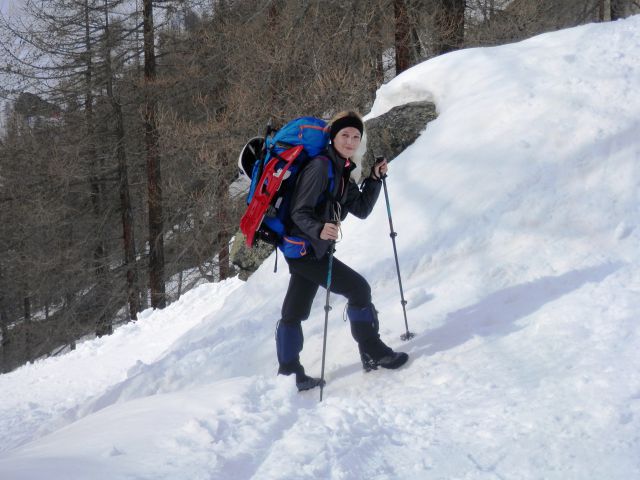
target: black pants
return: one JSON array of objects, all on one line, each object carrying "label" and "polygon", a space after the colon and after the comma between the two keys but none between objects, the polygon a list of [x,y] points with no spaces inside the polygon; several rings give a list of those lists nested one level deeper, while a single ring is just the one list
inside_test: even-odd
[{"label": "black pants", "polygon": [[[309,316],[313,301],[319,286],[326,287],[329,258],[327,254],[319,260],[310,255],[297,259],[286,259],[291,276],[287,292],[282,307],[282,322],[293,324],[306,320]],[[358,273],[334,257],[332,267],[332,273],[331,292],[346,297],[350,306],[362,308],[371,305],[371,288],[367,281]]]},{"label": "black pants", "polygon": [[[311,256],[294,259],[287,259],[291,276],[288,289],[282,307],[282,316],[276,331],[276,346],[279,363],[279,373],[288,375],[294,373],[301,380],[304,376],[304,369],[300,363],[299,354],[302,350],[304,341],[301,322],[309,317],[313,301],[319,286],[326,287],[329,258],[327,254],[319,260]],[[379,325],[376,311],[371,302],[371,289],[367,281],[358,273],[334,257],[332,267],[331,292],[341,295],[347,298],[349,304],[347,309],[352,336],[357,343],[363,363],[369,358],[377,360],[394,352],[382,342],[379,335]]]}]

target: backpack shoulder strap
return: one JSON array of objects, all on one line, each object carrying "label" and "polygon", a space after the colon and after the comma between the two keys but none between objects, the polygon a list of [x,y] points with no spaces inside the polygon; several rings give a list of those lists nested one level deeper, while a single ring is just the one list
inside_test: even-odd
[{"label": "backpack shoulder strap", "polygon": [[317,205],[326,200],[331,203],[335,203],[336,199],[333,193],[335,183],[334,180],[335,178],[333,162],[331,160],[327,155],[318,155],[312,159],[319,159],[327,162],[328,170],[328,178],[327,187],[325,191],[318,199]]},{"label": "backpack shoulder strap", "polygon": [[328,183],[326,193],[329,199],[330,197],[333,201],[333,195],[332,193],[334,185],[334,171],[333,164],[330,158],[326,155],[317,155],[312,159],[320,159],[326,161],[328,166]]}]

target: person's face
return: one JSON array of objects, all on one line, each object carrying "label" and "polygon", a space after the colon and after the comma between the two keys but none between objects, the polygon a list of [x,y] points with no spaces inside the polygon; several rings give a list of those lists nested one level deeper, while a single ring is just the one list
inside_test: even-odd
[{"label": "person's face", "polygon": [[350,159],[356,152],[361,142],[361,136],[359,130],[354,127],[345,127],[338,132],[332,141],[333,146],[340,156],[346,159]]}]

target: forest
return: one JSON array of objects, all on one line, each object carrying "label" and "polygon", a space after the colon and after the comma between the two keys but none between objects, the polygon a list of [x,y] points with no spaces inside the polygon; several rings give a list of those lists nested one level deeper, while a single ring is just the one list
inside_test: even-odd
[{"label": "forest", "polygon": [[8,372],[22,364],[73,349],[84,338],[111,334],[118,325],[135,320],[145,308],[162,309],[200,282],[215,282],[236,274],[229,253],[245,203],[245,192],[231,188],[238,175],[237,156],[247,139],[262,134],[268,122],[279,125],[296,116],[311,115],[326,118],[348,107],[366,114],[380,85],[422,61],[460,49],[516,42],[540,33],[592,22],[614,21],[640,11],[639,0],[24,0],[2,6],[0,23],[0,372]]}]

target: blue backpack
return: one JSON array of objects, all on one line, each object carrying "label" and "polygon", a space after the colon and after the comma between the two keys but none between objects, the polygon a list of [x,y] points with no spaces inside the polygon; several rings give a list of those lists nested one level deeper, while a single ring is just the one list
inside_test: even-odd
[{"label": "blue backpack", "polygon": [[[287,231],[291,225],[289,212],[291,199],[298,175],[311,158],[315,157],[326,148],[329,138],[327,123],[320,119],[312,117],[302,117],[291,121],[275,132],[268,131],[266,139],[252,139],[243,150],[240,159],[243,170],[248,174],[252,155],[256,152],[250,175],[251,184],[247,200],[248,207],[239,225],[246,238],[247,246],[252,247],[258,239],[278,247],[287,258],[298,258],[307,254],[308,243],[305,239],[288,235]],[[329,161],[329,192],[333,187],[333,169]]]}]

